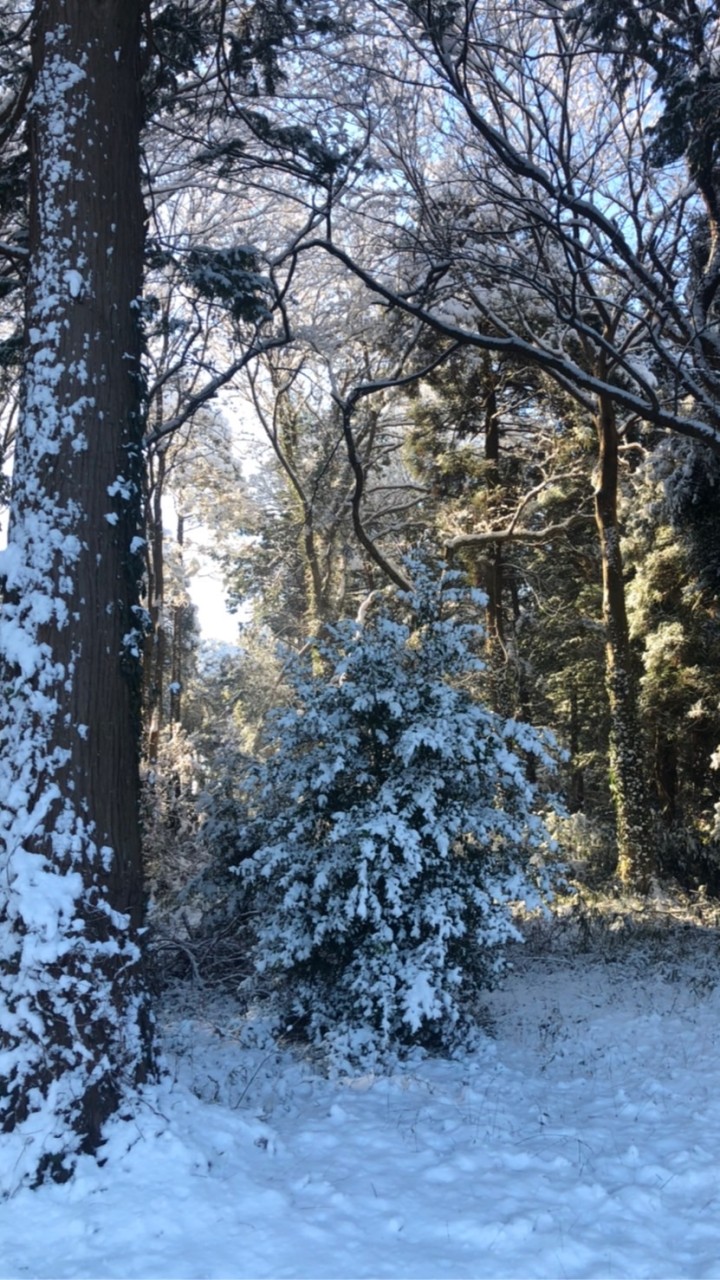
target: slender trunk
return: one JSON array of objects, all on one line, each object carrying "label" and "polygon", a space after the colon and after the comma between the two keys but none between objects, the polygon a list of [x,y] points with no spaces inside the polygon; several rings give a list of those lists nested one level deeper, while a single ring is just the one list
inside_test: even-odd
[{"label": "slender trunk", "polygon": [[667,825],[672,825],[678,817],[678,756],[677,743],[660,722],[655,726],[654,745],[654,774],[655,786],[662,816]]},{"label": "slender trunk", "polygon": [[[485,637],[485,653],[490,682],[491,703],[495,711],[506,716],[512,714],[509,680],[508,659],[504,636],[504,565],[502,544],[498,542],[488,549],[488,558],[481,573],[479,583],[487,595]],[[499,489],[500,432],[496,389],[490,358],[485,361],[486,393],[484,408],[484,456],[488,465],[486,469],[486,483],[491,494]]]},{"label": "slender trunk", "polygon": [[580,745],[580,723],[577,686],[573,681],[570,690],[569,749],[571,770],[569,807],[572,813],[584,811],[585,803],[585,784],[583,771],[578,764]]},{"label": "slender trunk", "polygon": [[601,551],[603,580],[603,608],[606,637],[606,681],[611,723],[610,750],[610,772],[617,826],[619,878],[626,887],[642,892],[647,892],[655,868],[650,810],[645,777],[645,762],[636,699],[636,686],[629,639],[617,506],[618,474],[618,441],[613,404],[604,397],[599,406],[597,425],[599,448],[599,474],[595,497],[595,511]]},{"label": "slender trunk", "polygon": [[150,764],[157,763],[163,716],[164,678],[166,658],[166,634],[163,624],[165,580],[162,504],[166,466],[165,452],[161,450],[155,456],[154,473],[147,511],[147,555],[146,600],[148,616],[148,626],[143,655],[143,709],[146,728],[145,755]]},{"label": "slender trunk", "polygon": [[0,729],[0,884],[0,1042],[4,1078],[0,1098],[0,1123],[13,1182],[68,1176],[75,1152],[97,1150],[103,1123],[119,1104],[123,1090],[144,1078],[150,1066],[149,1027],[137,937],[142,905],[137,752],[140,696],[138,582],[141,571],[141,349],[137,302],[141,290],[143,215],[139,177],[139,65],[141,0],[38,0],[35,13],[30,131],[31,179],[30,268],[26,300],[26,358],[23,409],[16,456],[9,547],[3,558],[6,593],[0,623],[3,681],[9,692],[7,713]]},{"label": "slender trunk", "polygon": [[302,550],[305,562],[306,592],[307,603],[305,625],[308,634],[319,633],[328,620],[328,611],[315,529],[314,528],[312,507],[303,498],[303,519]]},{"label": "slender trunk", "polygon": [[[517,709],[515,713],[524,722],[529,724],[533,721],[527,666],[521,657],[517,638],[519,633],[521,614],[520,595],[516,576],[512,574],[510,582],[510,591],[512,603],[512,633],[511,652],[515,681]],[[529,782],[533,784],[537,783],[537,757],[531,752],[525,752],[524,757],[526,773]]]},{"label": "slender trunk", "polygon": [[512,683],[513,677],[505,637],[504,584],[503,544],[497,543],[492,548],[482,576],[481,584],[487,596],[485,638],[485,654],[490,683],[491,706],[499,715],[510,716],[514,714]]},{"label": "slender trunk", "polygon": [[[183,599],[178,599],[173,606],[173,616],[169,718],[171,723],[179,723],[181,719],[183,674],[183,637],[186,614],[186,605]],[[177,540],[179,557],[182,565],[184,542],[184,516],[179,514],[177,525]]]}]

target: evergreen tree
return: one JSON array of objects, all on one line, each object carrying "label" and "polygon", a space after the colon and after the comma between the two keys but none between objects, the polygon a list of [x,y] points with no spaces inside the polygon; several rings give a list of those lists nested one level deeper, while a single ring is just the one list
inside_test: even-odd
[{"label": "evergreen tree", "polygon": [[713,865],[712,850],[703,849],[714,826],[714,808],[718,799],[718,780],[712,763],[720,732],[717,697],[720,648],[717,508],[720,494],[720,464],[712,454],[686,441],[662,441],[649,455],[637,478],[628,529],[628,550],[632,575],[628,596],[631,631],[642,658],[641,709],[658,808],[664,826],[664,869],[686,882],[718,883],[718,870]]},{"label": "evergreen tree", "polygon": [[363,621],[326,628],[316,647],[325,671],[319,676],[309,659],[296,661],[289,672],[296,700],[272,725],[269,757],[250,771],[245,788],[247,818],[239,830],[237,872],[258,916],[255,968],[274,979],[277,1007],[313,1044],[329,1046],[337,1059],[356,1059],[418,1043],[448,1050],[469,1032],[478,1013],[477,996],[501,966],[502,944],[517,936],[510,905],[519,898],[537,903],[548,886],[542,855],[547,838],[521,758],[530,754],[550,768],[549,745],[527,725],[502,719],[475,700],[466,688],[467,677],[478,670],[481,632],[462,612],[481,603],[454,572],[440,580],[419,563],[411,563],[413,591],[396,591],[386,608],[371,601]]}]

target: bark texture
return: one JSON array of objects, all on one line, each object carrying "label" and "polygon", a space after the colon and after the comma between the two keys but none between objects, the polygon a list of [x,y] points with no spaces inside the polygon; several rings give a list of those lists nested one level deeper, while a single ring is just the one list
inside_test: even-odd
[{"label": "bark texture", "polygon": [[644,753],[637,709],[636,686],[629,638],[617,503],[618,479],[618,440],[613,405],[608,399],[602,399],[598,411],[599,474],[595,495],[595,511],[601,552],[603,581],[603,608],[606,637],[606,680],[611,722],[610,749],[610,772],[617,826],[618,856],[618,874],[625,887],[641,892],[648,891],[655,865]]},{"label": "bark texture", "polygon": [[0,632],[7,710],[2,728],[0,851],[4,900],[0,907],[0,1058],[3,1062],[0,1127],[18,1147],[16,1181],[67,1176],[74,1152],[97,1150],[103,1123],[150,1067],[149,1034],[137,933],[143,903],[138,814],[139,617],[142,397],[138,300],[142,286],[143,212],[139,177],[141,0],[37,0],[33,36],[33,85],[30,102],[31,206],[24,401],[15,471],[9,547],[3,558],[5,593]]}]

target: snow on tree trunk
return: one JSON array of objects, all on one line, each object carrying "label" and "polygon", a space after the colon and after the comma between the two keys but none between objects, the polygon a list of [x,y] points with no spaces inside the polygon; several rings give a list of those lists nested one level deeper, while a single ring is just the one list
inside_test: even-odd
[{"label": "snow on tree trunk", "polygon": [[611,719],[610,772],[617,826],[618,874],[626,887],[642,892],[647,892],[654,869],[651,821],[645,775],[645,762],[637,704],[626,609],[625,590],[617,511],[618,443],[613,405],[605,398],[600,405],[597,424],[600,451],[598,484],[595,496],[596,518],[600,541],[603,577],[603,608],[606,633],[606,682]]},{"label": "snow on tree trunk", "polygon": [[142,564],[139,531],[142,409],[137,298],[141,290],[143,215],[139,174],[141,0],[37,0],[33,38],[33,86],[29,106],[31,170],[30,268],[26,300],[24,398],[15,469],[9,542],[0,564],[4,580],[0,641],[5,698],[0,749],[0,1127],[11,1184],[69,1175],[74,1153],[98,1149],[103,1122],[117,1109],[124,1092],[144,1078],[150,1067],[149,1024],[137,938],[142,894],[138,815],[137,733],[139,689],[137,583]]}]

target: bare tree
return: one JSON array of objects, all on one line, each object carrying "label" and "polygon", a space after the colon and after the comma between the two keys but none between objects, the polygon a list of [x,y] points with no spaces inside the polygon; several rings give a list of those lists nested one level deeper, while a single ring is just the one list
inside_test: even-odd
[{"label": "bare tree", "polygon": [[[510,7],[503,4],[442,6],[419,2],[375,4],[373,37],[356,55],[374,68],[376,130],[373,143],[379,164],[363,195],[334,211],[331,235],[306,241],[306,252],[321,247],[359,276],[389,307],[427,325],[449,342],[500,353],[541,369],[577,402],[597,434],[596,521],[602,557],[608,693],[613,720],[612,771],[618,820],[619,870],[626,883],[646,889],[652,872],[650,817],[628,639],[617,501],[619,447],[641,422],[720,448],[720,382],[712,308],[713,250],[697,264],[697,225],[708,217],[694,174],[653,168],[647,133],[657,113],[657,91],[646,75],[629,73],[632,91],[612,99],[600,90],[611,69],[591,45],[565,24],[558,6],[537,0]],[[385,242],[383,270],[378,270],[378,244]]]}]

